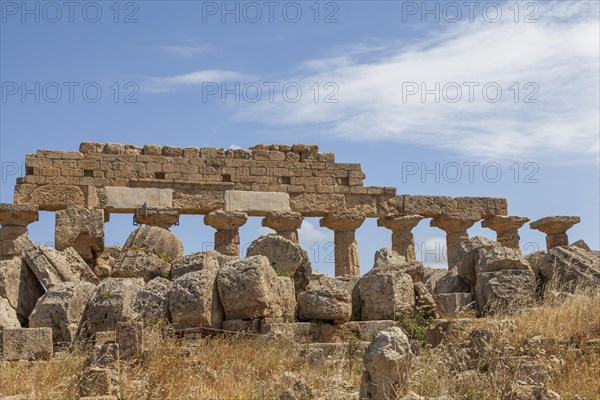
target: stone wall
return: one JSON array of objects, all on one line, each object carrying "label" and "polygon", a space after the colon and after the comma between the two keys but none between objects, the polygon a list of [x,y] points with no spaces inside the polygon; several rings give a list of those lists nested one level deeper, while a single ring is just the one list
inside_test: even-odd
[{"label": "stone wall", "polygon": [[[334,154],[319,152],[317,145],[257,145],[249,149],[191,148],[151,145],[141,147],[124,144],[83,142],[78,152],[40,150],[26,158],[26,176],[18,179],[13,202],[36,204],[43,210],[61,210],[71,204],[104,209],[110,212],[128,213],[145,203],[149,206],[176,210],[188,214],[204,214],[217,209],[229,209],[246,212],[250,215],[262,215],[269,211],[297,211],[306,216],[323,216],[333,211],[350,210],[364,213],[369,217],[378,217],[391,214],[414,213],[429,217],[445,214],[467,214],[480,218],[507,213],[506,200],[491,198],[455,198],[440,196],[427,196],[397,195],[394,187],[366,187],[362,184],[365,177],[360,164],[336,163]],[[237,192],[254,192],[257,198],[247,193],[241,197]],[[246,209],[240,209],[239,204],[250,204]],[[237,206],[230,205],[235,199]]]}]

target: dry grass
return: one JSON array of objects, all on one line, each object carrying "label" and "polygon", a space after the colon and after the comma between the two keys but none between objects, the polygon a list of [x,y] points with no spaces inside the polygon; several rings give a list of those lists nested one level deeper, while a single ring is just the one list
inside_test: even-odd
[{"label": "dry grass", "polygon": [[[559,299],[546,299],[543,304],[522,313],[504,318],[500,316],[472,320],[464,336],[468,338],[469,330],[476,329],[490,332],[487,349],[479,354],[475,367],[469,364],[469,350],[456,344],[425,349],[414,359],[407,388],[424,396],[452,395],[455,400],[498,400],[506,396],[513,384],[520,379],[517,368],[508,368],[499,360],[526,355],[525,342],[538,336],[552,339],[561,345],[554,349],[544,348],[533,356],[534,362],[547,366],[550,371],[547,387],[561,394],[564,400],[575,399],[600,400],[600,350],[586,347],[590,340],[600,338],[600,291],[584,291]],[[266,337],[226,336],[203,338],[187,343],[181,339],[166,334],[159,327],[146,329],[144,357],[137,362],[121,363],[121,393],[123,399],[280,399],[290,387],[304,380],[306,398],[338,399],[330,389],[334,386],[345,386],[345,398],[359,389],[361,373],[361,359],[347,360],[341,367],[309,362],[300,355],[299,347],[288,341]],[[71,353],[60,353],[48,362],[34,362],[0,363],[0,396],[27,394],[32,399],[77,399],[79,377],[85,363],[84,353],[78,350]]]}]

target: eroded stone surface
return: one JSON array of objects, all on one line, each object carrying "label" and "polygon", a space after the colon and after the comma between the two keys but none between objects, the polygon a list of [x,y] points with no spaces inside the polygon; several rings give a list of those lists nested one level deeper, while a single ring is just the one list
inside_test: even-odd
[{"label": "eroded stone surface", "polygon": [[0,297],[0,330],[9,329],[16,329],[21,327],[21,325],[16,313],[16,312],[7,299]]},{"label": "eroded stone surface", "polygon": [[596,287],[600,286],[600,257],[597,252],[586,250],[578,246],[558,246],[548,251],[543,260],[540,272],[545,282],[550,282],[554,280],[558,286],[568,290],[574,290],[576,286],[589,287]]},{"label": "eroded stone surface", "polygon": [[352,297],[345,284],[338,285],[335,278],[322,275],[310,282],[305,291],[298,294],[298,316],[300,321],[323,320],[338,323],[349,322],[352,312]]},{"label": "eroded stone surface", "polygon": [[18,329],[10,329],[0,330],[0,358],[6,361],[27,360],[49,360],[53,353],[52,334],[52,329],[48,328],[20,328]]},{"label": "eroded stone surface", "polygon": [[18,257],[5,260],[0,260],[0,297],[5,298],[16,313],[21,325],[26,326],[28,318],[35,306],[37,301],[44,293],[43,288],[38,280],[25,261]]},{"label": "eroded stone surface", "polygon": [[63,210],[56,211],[55,244],[56,249],[60,251],[65,250],[70,247],[74,248],[81,257],[88,263],[92,263],[100,252],[104,250],[104,212],[100,209],[89,209],[84,207],[70,206]]},{"label": "eroded stone surface", "polygon": [[137,292],[134,303],[134,310],[140,320],[150,324],[169,320],[168,295],[173,286],[173,282],[165,278],[157,277],[148,282]]},{"label": "eroded stone surface", "polygon": [[412,278],[402,271],[392,267],[381,267],[372,270],[360,279],[357,285],[359,293],[359,304],[361,320],[390,320],[409,319],[413,317],[415,306],[415,297]]}]

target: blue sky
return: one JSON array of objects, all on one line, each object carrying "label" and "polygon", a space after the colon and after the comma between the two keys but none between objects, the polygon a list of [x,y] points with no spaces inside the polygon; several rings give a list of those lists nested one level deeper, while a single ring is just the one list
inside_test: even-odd
[{"label": "blue sky", "polygon": [[[549,215],[580,215],[583,221],[568,232],[571,240],[583,239],[594,248],[600,248],[599,173],[600,144],[599,21],[600,4],[596,1],[476,2],[470,7],[464,2],[339,1],[257,2],[148,1],[128,2],[17,2],[1,0],[0,77],[2,84],[0,120],[1,202],[10,202],[16,177],[21,175],[24,156],[38,149],[77,150],[81,141],[247,148],[258,143],[317,143],[322,151],[334,151],[338,162],[360,162],[367,176],[365,185],[396,186],[399,194],[507,197],[510,213],[535,219]],[[331,232],[318,228],[318,219],[306,219],[300,237],[321,272],[333,272]],[[390,245],[390,233],[369,219],[357,233],[363,272],[371,267],[374,250]],[[187,252],[199,251],[212,240],[212,231],[199,216],[185,216],[174,230],[182,238]],[[433,255],[444,234],[424,219],[414,231],[418,246],[428,248],[425,264],[444,264]],[[133,228],[130,216],[113,216],[107,227],[107,243],[123,242]],[[42,212],[40,221],[29,228],[35,241],[52,241],[54,215]],[[525,251],[545,247],[543,234],[525,227],[520,231]],[[241,232],[241,243],[249,243],[262,232],[259,219],[253,217]],[[494,232],[476,225],[468,232],[494,238]]]}]

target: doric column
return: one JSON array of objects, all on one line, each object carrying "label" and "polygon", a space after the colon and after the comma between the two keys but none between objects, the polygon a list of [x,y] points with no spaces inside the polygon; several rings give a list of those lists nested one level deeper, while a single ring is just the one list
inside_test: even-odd
[{"label": "doric column", "polygon": [[30,223],[37,221],[39,216],[39,209],[37,205],[23,204],[12,204],[2,203],[0,206],[0,236],[0,259],[8,259],[20,254],[14,244],[14,240],[23,235],[27,235],[28,230],[27,227]]},{"label": "doric column", "polygon": [[416,261],[415,246],[414,236],[411,231],[424,217],[417,215],[396,216],[388,216],[378,219],[377,225],[392,230],[392,249],[405,257],[407,261]]},{"label": "doric column", "polygon": [[522,227],[524,223],[528,222],[530,218],[515,216],[494,215],[482,221],[480,226],[489,228],[496,232],[497,236],[497,242],[501,243],[503,246],[516,249],[519,249],[519,243],[520,237],[517,230]]},{"label": "doric column", "polygon": [[262,226],[275,230],[277,234],[295,243],[298,243],[298,235],[297,230],[302,223],[302,214],[295,212],[270,212],[262,221]]},{"label": "doric column", "polygon": [[172,226],[178,224],[179,222],[180,213],[175,210],[167,210],[152,208],[139,208],[134,215],[134,222],[137,224],[143,224],[151,226],[156,226],[168,229]]},{"label": "doric column", "polygon": [[450,269],[456,265],[456,254],[459,244],[468,237],[467,229],[473,226],[477,219],[467,218],[466,217],[442,215],[432,219],[430,223],[430,227],[436,227],[445,231],[446,233],[446,240],[448,264],[448,269]]},{"label": "doric column", "polygon": [[320,226],[328,228],[334,231],[335,276],[348,275],[360,276],[360,265],[358,249],[355,237],[355,231],[361,226],[365,219],[365,215],[361,213],[345,212],[332,212],[320,220]]},{"label": "doric column", "polygon": [[248,218],[247,214],[240,212],[228,212],[220,210],[210,212],[210,213],[205,216],[204,223],[216,229],[214,244],[215,250],[225,255],[234,256],[239,256],[239,246],[240,242],[239,235],[239,228],[245,224]]},{"label": "doric column", "polygon": [[580,222],[580,217],[574,216],[549,216],[530,223],[530,228],[538,230],[546,234],[547,251],[557,246],[565,246],[569,244],[568,237],[566,232],[574,225]]}]

